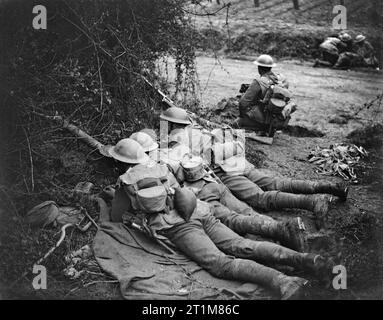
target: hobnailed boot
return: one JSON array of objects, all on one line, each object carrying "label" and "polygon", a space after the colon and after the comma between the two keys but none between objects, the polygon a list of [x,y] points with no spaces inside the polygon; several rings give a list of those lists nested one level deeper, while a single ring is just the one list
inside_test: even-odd
[{"label": "hobnailed boot", "polygon": [[279,278],[280,284],[280,295],[282,300],[298,300],[303,298],[304,296],[305,286],[306,288],[309,282],[309,281],[303,278],[296,277],[292,277],[283,275]]},{"label": "hobnailed boot", "polygon": [[307,253],[303,260],[303,269],[308,272],[312,274],[318,279],[322,281],[327,282],[331,280],[333,275],[332,273],[334,265],[335,265],[334,261],[331,259],[326,258],[318,254]]},{"label": "hobnailed boot", "polygon": [[315,189],[317,193],[322,193],[331,194],[340,198],[341,201],[346,201],[348,193],[349,187],[348,183],[344,182],[338,182],[336,183],[324,181],[318,181],[315,186]]},{"label": "hobnailed boot", "polygon": [[295,208],[308,210],[313,212],[315,216],[317,226],[320,228],[323,226],[325,217],[326,217],[330,207],[332,201],[332,197],[327,195],[299,195],[281,192],[278,192],[275,198],[273,205],[273,209]]},{"label": "hobnailed boot", "polygon": [[330,209],[330,206],[333,201],[333,197],[332,197],[328,195],[314,195],[314,207],[312,211],[314,212],[316,226],[320,229],[324,226],[327,215]]},{"label": "hobnailed boot", "polygon": [[286,222],[279,223],[279,227],[275,237],[280,241],[282,245],[299,252],[307,252],[308,248],[307,238],[306,237],[304,224],[301,218],[297,217],[290,220]]}]

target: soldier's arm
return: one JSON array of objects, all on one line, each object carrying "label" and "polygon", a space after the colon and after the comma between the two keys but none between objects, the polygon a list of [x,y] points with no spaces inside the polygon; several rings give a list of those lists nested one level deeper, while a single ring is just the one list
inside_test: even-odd
[{"label": "soldier's arm", "polygon": [[338,51],[339,50],[341,52],[347,49],[347,44],[341,41],[337,44]]},{"label": "soldier's arm", "polygon": [[366,47],[367,50],[366,50],[368,54],[374,54],[374,49],[372,45],[368,41],[365,43]]},{"label": "soldier's arm", "polygon": [[111,217],[111,221],[114,222],[122,222],[123,220],[123,215],[126,214],[135,215],[131,213],[132,209],[131,204],[129,199],[126,195],[122,185],[118,183],[115,193],[115,195],[112,201]]},{"label": "soldier's arm", "polygon": [[242,96],[239,102],[239,107],[242,108],[246,108],[255,105],[261,93],[261,88],[257,80],[254,80],[251,84],[247,90]]}]

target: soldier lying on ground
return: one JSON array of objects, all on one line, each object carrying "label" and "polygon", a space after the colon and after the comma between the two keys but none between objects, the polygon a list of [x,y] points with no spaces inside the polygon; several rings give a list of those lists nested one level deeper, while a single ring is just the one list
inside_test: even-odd
[{"label": "soldier lying on ground", "polygon": [[[245,159],[244,150],[242,145],[242,152],[234,156],[229,157],[219,156],[215,154],[211,157],[203,156],[211,161],[210,166],[221,180],[238,199],[243,201],[256,209],[262,209],[268,211],[289,208],[305,209],[314,212],[317,220],[318,226],[322,226],[323,220],[328,213],[330,204],[333,202],[333,198],[325,194],[338,196],[342,200],[346,200],[348,191],[348,186],[345,182],[335,183],[324,181],[313,181],[274,177],[257,169]],[[191,121],[187,122],[188,118],[185,110],[173,107],[168,109],[161,114],[161,119],[172,123],[168,126],[171,130],[175,125],[178,129],[173,129],[170,135],[174,132],[179,137],[173,139],[187,146],[192,142],[192,153],[199,155],[206,155],[206,144],[214,153],[215,145],[226,142],[222,140],[213,144],[207,145],[203,134],[198,134],[198,128],[193,128],[190,131]],[[226,135],[216,136],[215,141],[222,138]],[[196,144],[197,140],[201,141],[200,145]],[[185,129],[180,131],[181,126]]]},{"label": "soldier lying on ground", "polygon": [[280,295],[281,299],[292,299],[301,297],[304,286],[308,283],[306,279],[288,276],[266,265],[285,265],[300,269],[311,273],[322,279],[328,277],[332,270],[332,262],[319,255],[304,253],[300,253],[273,243],[254,241],[243,238],[227,227],[212,215],[212,206],[206,202],[196,199],[193,193],[185,188],[180,188],[165,165],[161,165],[149,160],[141,146],[135,141],[128,138],[120,141],[109,151],[111,156],[118,161],[126,164],[128,170],[118,179],[116,192],[113,194],[111,220],[128,222],[140,220],[145,228],[149,229],[150,234],[158,239],[166,239],[206,270],[216,277],[260,284],[271,289]]},{"label": "soldier lying on ground", "polygon": [[286,126],[290,118],[290,114],[295,111],[296,105],[291,102],[291,93],[288,89],[288,85],[287,81],[282,75],[272,72],[272,68],[276,66],[271,56],[267,55],[262,55],[254,62],[258,67],[259,77],[256,77],[240,99],[239,104],[240,117],[233,122],[233,127],[238,128],[244,128],[258,131],[258,135],[264,135],[273,136],[276,130],[281,129]]},{"label": "soldier lying on ground", "polygon": [[[171,149],[158,149],[158,144],[154,141],[152,137],[144,132],[138,132],[131,135],[130,138],[140,143],[145,152],[150,152],[149,155],[153,161],[165,164],[174,175],[179,183],[192,190],[198,199],[208,202],[213,205],[213,215],[231,229],[239,234],[250,234],[257,235],[278,241],[283,245],[295,250],[303,252],[307,250],[307,243],[304,232],[304,225],[301,218],[290,219],[286,222],[279,222],[270,217],[258,213],[245,203],[233,196],[229,189],[216,179],[213,174],[203,162],[202,158],[195,156],[191,156],[189,148],[180,144],[172,145]],[[177,138],[171,135],[169,143],[173,143]]]}]

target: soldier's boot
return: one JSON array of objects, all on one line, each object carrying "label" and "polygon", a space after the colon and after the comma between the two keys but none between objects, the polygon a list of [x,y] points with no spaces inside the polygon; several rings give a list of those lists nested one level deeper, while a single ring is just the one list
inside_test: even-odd
[{"label": "soldier's boot", "polygon": [[319,280],[323,281],[327,281],[331,279],[332,275],[333,267],[335,265],[334,261],[330,258],[326,258],[318,254],[308,253],[302,253],[288,254],[286,251],[281,257],[281,261],[285,264],[306,272],[314,276]]},{"label": "soldier's boot", "polygon": [[[247,282],[253,282],[268,287],[280,295],[281,299],[285,300],[290,299],[300,299],[304,293],[305,286],[308,284],[308,280],[301,278],[288,276],[275,269],[256,263],[256,262],[243,259],[230,259],[230,263],[225,263],[217,269],[212,270],[212,274],[222,278],[222,274],[226,277]],[[299,256],[303,254],[300,254],[295,253],[295,256]]]},{"label": "soldier's boot", "polygon": [[349,187],[348,183],[344,182],[337,182],[337,183],[322,181],[317,181],[315,185],[315,192],[318,193],[322,193],[331,194],[338,197],[342,201],[346,201],[348,193]]},{"label": "soldier's boot", "polygon": [[315,222],[318,229],[325,227],[325,222],[328,216],[328,213],[332,204],[334,200],[335,199],[331,196],[327,195],[314,195],[314,207],[312,211],[314,212],[315,218]]},{"label": "soldier's boot", "polygon": [[303,278],[298,277],[294,277],[283,275],[282,274],[279,278],[279,288],[281,299],[282,300],[298,300],[303,298],[305,294],[305,289],[308,285],[309,281]]},{"label": "soldier's boot", "polygon": [[333,268],[335,265],[334,261],[330,258],[326,258],[320,255],[311,253],[306,253],[303,259],[303,264],[302,266],[303,270],[313,275],[319,280],[324,282],[328,282],[332,279],[333,275]]},{"label": "soldier's boot", "polygon": [[316,222],[319,227],[323,226],[324,219],[325,219],[330,208],[331,203],[334,199],[330,196],[326,195],[299,195],[281,192],[278,192],[275,198],[273,205],[273,209],[295,208],[308,210],[313,212],[315,216]]},{"label": "soldier's boot", "polygon": [[278,222],[273,232],[274,236],[272,237],[279,241],[284,246],[299,252],[307,252],[308,248],[308,243],[305,231],[304,223],[301,217],[297,217],[285,222]]}]

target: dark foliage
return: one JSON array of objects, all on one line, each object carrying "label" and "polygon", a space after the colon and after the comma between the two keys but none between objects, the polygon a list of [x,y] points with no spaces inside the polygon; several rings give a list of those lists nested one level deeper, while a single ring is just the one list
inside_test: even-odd
[{"label": "dark foliage", "polygon": [[[152,89],[145,84],[140,75],[144,75],[166,90],[166,83],[156,71],[156,62],[171,57],[175,59],[176,75],[176,93],[193,92],[194,60],[194,51],[192,35],[188,19],[184,17],[183,0],[162,0],[158,1],[144,0],[48,0],[42,1],[5,1],[0,12],[1,47],[0,52],[1,77],[2,143],[2,197],[6,191],[11,199],[18,195],[24,200],[17,203],[17,209],[31,204],[23,199],[27,193],[32,201],[51,196],[59,189],[73,187],[78,181],[89,180],[103,184],[111,181],[94,181],[102,171],[94,162],[90,163],[89,149],[79,145],[74,137],[64,132],[56,124],[42,118],[37,114],[61,115],[103,143],[113,144],[120,139],[128,136],[134,131],[146,127],[155,128],[158,124],[158,115],[161,110],[161,104]],[[38,4],[47,7],[47,30],[35,30],[32,26],[33,15],[32,8]]]},{"label": "dark foliage", "polygon": [[[115,144],[119,139],[128,137],[133,131],[147,127],[156,129],[162,105],[155,93],[142,79],[141,74],[166,91],[167,87],[166,79],[158,71],[158,63],[172,57],[175,61],[176,75],[175,96],[185,98],[185,93],[193,94],[194,60],[193,36],[188,18],[183,15],[184,0],[24,0],[0,1],[0,113],[0,253],[3,257],[0,267],[0,278],[10,283],[31,267],[58,239],[57,229],[31,230],[23,223],[22,216],[33,206],[45,200],[54,200],[60,205],[83,206],[72,190],[78,182],[89,181],[96,185],[92,192],[97,192],[106,185],[115,183],[118,174],[113,161],[104,158],[63,129],[60,125],[41,116],[59,114],[104,144]],[[60,276],[64,267],[63,255],[92,241],[94,229],[83,235],[76,231],[71,232],[64,244],[47,260],[51,285],[48,296],[57,288],[61,297],[71,290],[71,284]],[[47,30],[35,30],[32,26],[33,15],[32,10],[35,5],[44,5],[47,9]],[[22,287],[30,288],[31,274],[12,288],[13,295],[29,296]],[[89,208],[88,213],[96,218],[97,208]]]}]

